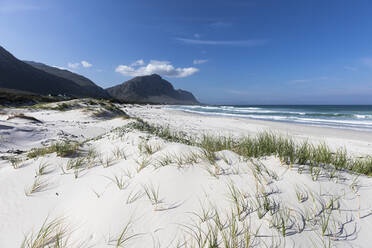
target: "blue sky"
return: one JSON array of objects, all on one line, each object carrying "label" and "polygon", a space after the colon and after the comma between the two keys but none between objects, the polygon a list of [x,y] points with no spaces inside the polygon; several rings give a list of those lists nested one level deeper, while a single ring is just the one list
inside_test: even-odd
[{"label": "blue sky", "polygon": [[158,72],[177,87],[192,91],[200,101],[207,103],[236,104],[372,104],[372,0],[327,0],[311,1],[299,0],[287,1],[271,0],[204,0],[194,1],[162,0],[158,1],[150,0],[61,1],[53,0],[0,0],[0,44],[19,58],[36,61],[69,69],[88,77],[104,88],[124,82],[134,76]]}]

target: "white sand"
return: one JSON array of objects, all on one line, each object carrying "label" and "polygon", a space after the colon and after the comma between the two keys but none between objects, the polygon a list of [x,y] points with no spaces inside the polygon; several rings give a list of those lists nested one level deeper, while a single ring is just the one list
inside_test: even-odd
[{"label": "white sand", "polygon": [[173,128],[195,134],[206,133],[218,135],[230,135],[235,136],[254,135],[260,132],[269,130],[293,137],[300,141],[307,140],[315,144],[322,142],[326,142],[331,148],[336,149],[342,147],[347,148],[348,152],[355,154],[356,156],[370,154],[372,153],[372,132],[332,128],[318,127],[299,124],[268,121],[256,120],[244,118],[236,118],[201,115],[170,109],[166,107],[154,106],[141,107],[137,105],[137,107],[129,107],[124,109],[130,114],[160,125],[168,125]]},{"label": "white sand", "polygon": [[[119,118],[108,120],[98,120],[90,117],[88,113],[78,109],[63,112],[46,110],[28,112],[24,109],[11,110],[5,109],[6,115],[0,115],[0,156],[10,155],[12,149],[26,151],[33,147],[41,147],[45,144],[66,139],[81,141],[95,137],[99,138],[88,141],[81,149],[83,153],[94,147],[100,154],[99,158],[89,164],[94,166],[78,170],[77,178],[74,170],[65,170],[69,159],[58,157],[55,153],[37,158],[25,160],[21,163],[20,168],[14,169],[8,160],[0,160],[0,247],[20,247],[25,235],[38,231],[45,220],[63,217],[70,237],[68,247],[113,247],[127,223],[131,223],[124,237],[138,234],[124,243],[122,247],[194,247],[198,247],[195,237],[199,226],[203,232],[202,237],[208,234],[208,225],[216,230],[216,210],[219,214],[223,233],[231,239],[232,213],[238,212],[229,195],[229,186],[234,185],[241,193],[240,206],[247,206],[237,221],[238,239],[242,239],[249,230],[253,245],[257,247],[303,247],[322,247],[330,241],[332,247],[369,247],[372,240],[370,233],[372,225],[372,180],[364,176],[357,177],[343,172],[336,172],[336,178],[330,179],[325,170],[315,182],[306,170],[300,174],[296,166],[289,168],[281,164],[278,158],[270,157],[257,161],[246,161],[230,151],[219,152],[216,168],[206,161],[179,165],[176,161],[159,168],[159,160],[168,154],[174,160],[192,152],[200,152],[199,148],[176,143],[171,143],[145,133],[134,131],[121,132],[111,131],[132,121]],[[297,125],[215,117],[206,117],[167,110],[158,106],[136,107],[131,105],[122,107],[131,115],[141,117],[149,122],[168,125],[172,128],[195,134],[206,132],[239,136],[273,128],[277,131],[286,133],[300,139],[307,138],[314,142],[325,141],[333,147],[344,146],[355,154],[366,154],[371,148],[372,134],[366,133],[309,127]],[[44,163],[49,165],[47,173],[38,177],[47,183],[47,187],[26,197],[25,192],[34,182],[37,168]],[[257,201],[264,202],[262,194],[266,194],[273,209],[274,203],[279,204],[278,211],[272,210],[259,219],[257,208]],[[12,111],[22,112],[44,122],[40,124],[20,119],[5,120]],[[144,193],[144,187],[152,187],[159,192],[159,203],[154,203]],[[285,237],[272,224],[277,223],[280,228],[280,216],[284,217],[287,228]],[[147,156],[139,144],[149,144],[156,152]],[[301,204],[296,196],[296,187],[309,197]],[[113,181],[115,175],[127,183],[121,191]],[[196,214],[201,215],[203,207],[211,219],[202,223]],[[322,225],[328,218],[327,212],[331,212],[328,225],[322,236]],[[118,148],[125,152],[126,158],[113,155]],[[149,165],[139,171],[139,163],[148,159]],[[268,171],[258,175],[254,163],[260,168]],[[330,205],[331,199],[336,199],[332,212]],[[109,168],[102,166],[111,159]]]}]

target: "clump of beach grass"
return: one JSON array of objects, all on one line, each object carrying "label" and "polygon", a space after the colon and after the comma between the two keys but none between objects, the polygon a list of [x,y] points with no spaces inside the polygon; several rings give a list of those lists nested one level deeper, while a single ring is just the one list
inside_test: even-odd
[{"label": "clump of beach grass", "polygon": [[119,175],[114,175],[114,176],[110,178],[109,176],[108,179],[114,183],[118,188],[120,190],[126,189],[129,185],[129,181],[125,179],[126,178],[122,175],[118,176]]},{"label": "clump of beach grass", "polygon": [[53,109],[61,111],[65,111],[72,107],[72,105],[70,104],[64,103],[60,103],[62,104],[57,104],[57,106]]},{"label": "clump of beach grass", "polygon": [[115,147],[112,152],[113,155],[116,160],[125,159],[126,161],[127,157],[126,153],[124,149],[119,147]]},{"label": "clump of beach grass", "polygon": [[91,108],[87,108],[88,111],[93,110],[92,116],[96,118],[102,119],[109,118],[121,117],[125,119],[129,118],[129,116],[122,110],[114,104],[113,104],[109,102],[108,102],[101,101],[96,103],[100,106],[92,109]]},{"label": "clump of beach grass", "polygon": [[149,142],[140,142],[138,146],[140,152],[143,153],[148,154],[146,155],[151,155],[155,153],[160,150],[161,150],[161,146],[157,144],[152,144]]},{"label": "clump of beach grass", "polygon": [[211,208],[206,206],[201,202],[199,201],[201,211],[199,212],[201,213],[196,212],[192,212],[193,215],[197,216],[202,223],[207,221],[211,219],[215,216],[215,212],[214,209]]},{"label": "clump of beach grass", "polygon": [[48,189],[49,185],[49,183],[46,179],[42,179],[42,178],[37,176],[34,181],[33,184],[29,187],[24,190],[26,196],[30,196],[35,193],[44,191],[44,190]]},{"label": "clump of beach grass", "polygon": [[126,202],[128,204],[134,203],[136,201],[141,198],[144,194],[142,190],[137,190],[139,191],[131,191],[128,196]]},{"label": "clump of beach grass", "polygon": [[231,137],[217,136],[213,136],[204,134],[201,138],[199,142],[198,141],[200,147],[208,151],[214,152],[224,150],[231,150],[235,146],[235,142],[233,138]]},{"label": "clump of beach grass", "polygon": [[133,233],[133,225],[132,220],[129,220],[117,237],[113,238],[109,237],[109,239],[108,244],[110,245],[118,248],[123,247],[127,247],[127,244],[133,239],[143,234],[137,233]]},{"label": "clump of beach grass", "polygon": [[68,170],[73,169],[79,169],[83,167],[84,167],[85,163],[85,159],[81,157],[78,158],[70,159],[67,163],[66,169]]},{"label": "clump of beach grass", "polygon": [[157,159],[157,161],[156,165],[158,168],[161,167],[167,166],[173,164],[177,164],[179,168],[180,167],[184,165],[192,165],[197,163],[202,159],[202,155],[200,152],[191,151],[187,152],[178,154],[174,153],[164,153],[161,157]]},{"label": "clump of beach grass", "polygon": [[140,158],[135,160],[135,162],[136,162],[138,166],[137,168],[137,172],[139,172],[145,168],[150,165],[151,161],[152,160],[148,157],[140,157]]},{"label": "clump of beach grass", "polygon": [[192,138],[184,132],[180,132],[172,131],[169,127],[169,126],[164,127],[162,126],[152,125],[142,120],[143,119],[136,118],[136,122],[132,122],[127,125],[127,128],[130,128],[135,129],[153,134],[165,140],[175,142],[187,144],[191,145],[194,142],[190,139]]},{"label": "clump of beach grass", "polygon": [[67,141],[63,142],[57,142],[49,146],[40,148],[34,148],[29,151],[27,155],[28,158],[33,158],[46,155],[46,154],[50,154],[55,152],[58,156],[62,157],[66,157],[74,155],[78,152],[79,144],[75,142]]},{"label": "clump of beach grass", "polygon": [[296,187],[295,190],[296,196],[299,203],[302,203],[308,200],[309,196],[308,197],[308,192],[304,189],[299,188],[301,187]]},{"label": "clump of beach grass", "polygon": [[372,156],[368,156],[364,158],[362,158],[354,159],[352,163],[348,166],[351,170],[361,174],[366,174],[364,175],[372,176]]},{"label": "clump of beach grass", "polygon": [[161,157],[157,159],[157,167],[162,167],[167,166],[173,163],[174,162],[171,155],[167,153],[168,154],[165,154]]},{"label": "clump of beach grass", "polygon": [[18,169],[20,166],[22,162],[22,159],[16,156],[8,156],[10,157],[6,157],[6,158],[10,163],[14,169]]},{"label": "clump of beach grass", "polygon": [[62,102],[63,103],[59,103],[54,106],[49,103],[42,103],[36,104],[28,108],[37,109],[49,110],[64,111],[68,110],[73,107],[74,107],[74,105],[70,103]]},{"label": "clump of beach grass", "polygon": [[109,156],[104,157],[106,158],[101,158],[100,161],[103,167],[103,168],[107,168],[113,165],[114,161],[113,157]]},{"label": "clump of beach grass", "polygon": [[204,149],[202,149],[201,154],[201,158],[207,161],[211,164],[215,164],[216,160],[218,159],[216,155],[214,150]]},{"label": "clump of beach grass", "polygon": [[26,236],[21,244],[21,248],[40,248],[45,247],[66,248],[70,247],[69,237],[70,233],[69,228],[64,222],[64,218],[57,218],[50,221],[49,222],[47,218],[44,222],[40,228],[36,233],[32,233]]},{"label": "clump of beach grass", "polygon": [[162,202],[159,195],[159,187],[160,186],[156,187],[152,184],[148,184],[150,185],[145,185],[144,184],[143,189],[148,199],[150,200],[151,204],[156,206],[160,203]]},{"label": "clump of beach grass", "polygon": [[51,165],[47,162],[40,162],[40,163],[37,169],[36,170],[36,176],[41,176],[46,174],[50,172],[51,170]]},{"label": "clump of beach grass", "polygon": [[293,221],[294,223],[293,217],[291,214],[291,210],[285,207],[282,207],[273,217],[271,221],[271,225],[277,229],[280,234],[284,237],[288,234],[288,230],[294,225]]},{"label": "clump of beach grass", "polygon": [[242,202],[244,201],[242,192],[233,184],[232,183],[228,185],[230,195],[229,196],[230,200],[233,202],[237,216],[240,218],[244,210],[244,205],[246,205]]},{"label": "clump of beach grass", "polygon": [[[192,224],[185,225],[181,225],[184,229],[185,233],[190,236],[184,242],[185,247],[221,247],[226,248],[249,247],[254,247],[259,246],[259,242],[256,241],[259,229],[255,232],[252,231],[251,220],[240,220],[233,209],[228,209],[225,215],[222,215],[214,206],[207,211],[205,211],[207,216],[206,218],[202,217],[203,221],[198,217],[200,221],[196,221]],[[274,239],[272,242],[273,247],[280,247]],[[200,216],[200,213],[195,215]]]}]

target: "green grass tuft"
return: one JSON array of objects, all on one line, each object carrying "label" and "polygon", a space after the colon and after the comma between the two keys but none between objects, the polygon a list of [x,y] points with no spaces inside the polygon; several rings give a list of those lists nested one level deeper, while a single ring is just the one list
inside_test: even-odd
[{"label": "green grass tuft", "polygon": [[21,248],[38,248],[47,247],[64,248],[71,247],[69,243],[69,235],[68,226],[65,225],[62,218],[58,218],[51,221],[49,221],[46,219],[37,233],[32,233],[26,236],[21,244]]},{"label": "green grass tuft", "polygon": [[57,153],[58,156],[65,157],[71,156],[76,154],[78,150],[79,146],[79,144],[74,142],[66,141],[68,142],[58,142],[46,147],[40,148],[34,148],[29,151],[27,155],[28,158],[33,158],[46,155],[46,154]]}]

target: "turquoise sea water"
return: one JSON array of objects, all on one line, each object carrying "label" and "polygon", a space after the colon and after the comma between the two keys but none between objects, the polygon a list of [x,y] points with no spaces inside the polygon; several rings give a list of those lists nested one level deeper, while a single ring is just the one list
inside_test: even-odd
[{"label": "turquoise sea water", "polygon": [[315,126],[325,126],[335,128],[353,129],[357,130],[372,131],[372,105],[237,105],[235,106],[173,106],[169,108],[180,110],[187,112],[196,113],[206,115],[214,115],[232,117],[237,117],[272,121],[291,122]]}]

